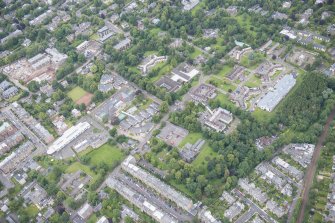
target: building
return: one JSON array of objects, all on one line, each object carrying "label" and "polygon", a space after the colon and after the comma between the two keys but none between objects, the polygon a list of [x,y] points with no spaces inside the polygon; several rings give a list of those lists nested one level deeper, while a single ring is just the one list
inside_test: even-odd
[{"label": "building", "polygon": [[199,4],[199,0],[182,0],[182,2],[181,2],[183,6],[183,10],[185,11],[189,11],[195,7],[195,6]]},{"label": "building", "polygon": [[5,80],[1,82],[0,85],[0,91],[2,91],[2,92],[9,88],[11,85],[11,83],[6,80]]},{"label": "building", "polygon": [[121,41],[113,47],[114,49],[118,51],[122,51],[126,49],[130,46],[131,42],[131,39],[127,38]]},{"label": "building", "polygon": [[0,162],[0,170],[6,174],[11,172],[16,169],[19,164],[28,156],[29,156],[35,147],[34,146],[30,141],[28,141],[23,144],[15,151],[13,152],[8,156]]},{"label": "building", "polygon": [[208,127],[209,127],[217,132],[221,132],[225,131],[228,125],[233,121],[233,117],[232,113],[227,110],[220,107],[219,107],[211,111],[208,107],[207,110],[201,115],[200,120],[200,122]]},{"label": "building", "polygon": [[138,179],[148,186],[153,189],[162,196],[170,200],[176,204],[179,207],[183,209],[194,216],[195,216],[196,212],[195,207],[196,209],[196,206],[191,199],[188,198],[183,195],[182,194],[163,182],[159,179],[145,171],[142,168],[135,165],[135,158],[131,156],[127,156],[129,157],[122,163],[122,169],[134,177]]},{"label": "building", "polygon": [[173,80],[170,77],[164,76],[154,84],[157,86],[163,88],[165,88],[167,92],[176,92],[181,86],[181,84],[180,83]]},{"label": "building", "polygon": [[172,74],[171,79],[176,82],[187,82],[191,80],[194,77],[199,74],[199,71],[192,66],[186,63],[182,63],[172,70]]},{"label": "building", "polygon": [[144,75],[148,73],[150,69],[154,67],[157,63],[164,62],[167,60],[167,56],[157,56],[154,54],[155,55],[151,55],[144,59],[138,67]]},{"label": "building", "polygon": [[75,139],[80,135],[90,128],[90,124],[87,122],[81,122],[74,126],[73,126],[64,132],[64,134],[60,137],[51,145],[47,151],[47,152],[49,155],[54,153],[57,152],[65,147],[71,142]]},{"label": "building", "polygon": [[204,144],[205,144],[205,140],[200,139],[198,140],[193,145],[189,143],[187,143],[180,151],[179,149],[179,153],[183,160],[190,163],[191,162],[194,160],[201,150]]},{"label": "building", "polygon": [[295,178],[298,182],[299,181],[303,178],[303,172],[299,170],[295,167],[291,165],[284,160],[279,157],[276,157],[271,161],[282,170],[287,173],[291,176]]},{"label": "building", "polygon": [[199,212],[198,215],[198,217],[202,223],[221,223],[221,221],[216,219],[208,209],[205,205]]},{"label": "building", "polygon": [[142,211],[144,212],[160,223],[177,223],[178,221],[177,219],[160,208],[153,204],[148,201],[148,199],[141,194],[138,193],[131,188],[124,184],[120,181],[116,179],[112,178],[108,178],[107,185],[118,192],[120,194],[126,199],[128,200]]},{"label": "building", "polygon": [[288,93],[294,86],[296,82],[296,80],[293,74],[289,74],[291,75],[286,75],[281,79],[278,82],[263,98],[261,98],[257,104],[258,107],[264,110],[271,112],[278,104]]},{"label": "building", "polygon": [[2,97],[5,99],[8,99],[16,95],[19,91],[17,87],[13,86],[9,88],[2,93]]},{"label": "building", "polygon": [[87,203],[85,203],[79,210],[77,213],[82,219],[86,220],[93,214],[93,210],[92,206]]},{"label": "building", "polygon": [[216,88],[214,86],[207,84],[201,84],[201,85],[192,91],[190,95],[193,100],[198,103],[202,103],[207,104],[209,100],[213,99],[217,96],[216,92]]}]

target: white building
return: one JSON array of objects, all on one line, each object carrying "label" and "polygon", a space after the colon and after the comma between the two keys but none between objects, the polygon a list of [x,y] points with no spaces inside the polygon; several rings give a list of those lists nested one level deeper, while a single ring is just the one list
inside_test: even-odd
[{"label": "white building", "polygon": [[87,122],[81,122],[65,131],[63,135],[55,141],[53,143],[49,148],[47,151],[48,154],[52,154],[62,149],[75,139],[80,135],[90,128],[90,124]]}]

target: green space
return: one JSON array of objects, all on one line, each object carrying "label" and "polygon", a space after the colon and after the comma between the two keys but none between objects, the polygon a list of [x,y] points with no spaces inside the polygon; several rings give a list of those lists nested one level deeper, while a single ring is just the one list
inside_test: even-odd
[{"label": "green space", "polygon": [[200,49],[196,48],[194,48],[194,52],[189,56],[193,59],[194,59],[198,57],[200,54],[201,56],[202,51],[201,53]]},{"label": "green space", "polygon": [[208,160],[213,158],[218,154],[210,147],[209,146],[207,142],[206,142],[201,151],[196,158],[192,163],[193,166],[197,168],[198,167],[206,167],[207,165]]},{"label": "green space", "polygon": [[102,163],[104,163],[110,167],[111,167],[117,164],[117,162],[120,162],[124,156],[121,150],[115,146],[112,146],[108,144],[104,144],[104,145],[98,148],[93,150],[85,155],[85,156],[90,158],[89,161],[90,164],[96,166]]},{"label": "green space", "polygon": [[217,97],[215,99],[220,101],[221,104],[232,106],[235,106],[235,104],[231,101],[227,95],[220,93],[219,93]]},{"label": "green space", "polygon": [[76,101],[82,97],[86,94],[88,93],[83,89],[80,87],[78,86],[74,88],[67,94],[69,98],[70,97],[74,102]]},{"label": "green space", "polygon": [[256,32],[251,30],[251,27],[254,28],[254,26],[252,26],[251,16],[247,14],[241,14],[243,15],[239,15],[235,17],[236,21],[243,27],[244,27],[245,31],[248,31],[246,32],[253,34],[251,35],[256,36],[257,33]]},{"label": "green space", "polygon": [[259,87],[261,84],[261,78],[254,75],[253,74],[245,84],[245,86],[250,87],[248,88],[252,88]]},{"label": "green space", "polygon": [[170,64],[164,63],[159,63],[159,65],[158,63],[154,69],[159,69],[158,75],[155,76],[150,78],[150,82],[153,83],[157,81],[164,75],[169,73],[173,68]]},{"label": "green space", "polygon": [[72,173],[77,171],[80,170],[84,172],[88,175],[92,177],[94,182],[95,179],[97,179],[97,175],[92,171],[90,167],[87,166],[82,164],[79,162],[75,162],[71,164],[65,171],[67,173]]},{"label": "green space", "polygon": [[197,12],[198,11],[206,6],[206,5],[205,1],[200,1],[200,3],[191,10],[192,17],[193,16],[195,16]]},{"label": "green space", "polygon": [[150,30],[150,34],[155,35],[155,36],[159,34],[161,31],[161,29],[159,28],[154,28]]},{"label": "green space", "polygon": [[197,141],[202,138],[202,134],[201,133],[197,133],[193,132],[194,133],[189,133],[182,141],[179,146],[181,148],[186,144],[188,143],[193,144]]},{"label": "green space", "polygon": [[222,77],[226,77],[226,75],[230,73],[232,71],[233,67],[234,66],[228,65],[224,65],[222,69],[221,70],[217,75]]},{"label": "green space", "polygon": [[225,91],[228,92],[234,91],[236,88],[237,87],[233,85],[227,80],[223,80],[216,77],[213,77],[209,79],[208,82],[209,83],[219,88],[220,88]]},{"label": "green space", "polygon": [[245,67],[251,69],[256,69],[260,63],[262,63],[265,57],[262,53],[256,52],[252,52],[245,54],[241,59],[240,64]]},{"label": "green space", "polygon": [[271,112],[265,111],[259,108],[257,108],[252,112],[252,116],[258,121],[263,123],[267,123],[275,116],[275,112],[273,111]]},{"label": "green space", "polygon": [[39,209],[33,204],[31,204],[25,208],[25,210],[29,217],[31,219],[35,218],[39,212]]},{"label": "green space", "polygon": [[157,55],[158,53],[158,51],[153,50],[151,51],[147,51],[144,53],[144,57],[150,56],[151,55],[155,55],[153,54]]}]

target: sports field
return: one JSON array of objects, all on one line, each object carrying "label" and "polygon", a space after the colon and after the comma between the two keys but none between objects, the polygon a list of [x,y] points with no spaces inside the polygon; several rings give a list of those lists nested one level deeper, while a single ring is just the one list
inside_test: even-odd
[{"label": "sports field", "polygon": [[76,104],[82,104],[89,105],[93,96],[92,94],[87,92],[83,89],[80,87],[78,86],[74,88],[67,94]]}]

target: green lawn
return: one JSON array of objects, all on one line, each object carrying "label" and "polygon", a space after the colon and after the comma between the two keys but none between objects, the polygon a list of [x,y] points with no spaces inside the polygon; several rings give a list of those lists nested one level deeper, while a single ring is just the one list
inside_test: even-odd
[{"label": "green lawn", "polygon": [[159,28],[154,28],[150,30],[150,34],[154,35],[158,35],[159,32],[161,32],[161,29]]},{"label": "green lawn", "polygon": [[150,82],[153,83],[157,81],[164,75],[169,73],[173,68],[170,64],[164,63],[160,63],[156,65],[154,69],[160,69],[157,76],[155,76],[151,78],[150,77]]},{"label": "green lawn", "polygon": [[220,88],[225,91],[228,92],[230,91],[228,90],[234,91],[236,88],[236,86],[232,85],[229,80],[224,80],[217,78],[213,77],[207,82],[209,83],[216,86],[216,87]]},{"label": "green lawn", "polygon": [[248,81],[245,83],[245,87],[246,86],[250,88],[252,88],[259,87],[261,84],[261,79],[258,77],[254,75],[251,76],[253,77],[250,77]]},{"label": "green lawn", "polygon": [[189,133],[182,141],[179,146],[181,149],[185,144],[189,143],[194,144],[197,140],[202,138],[202,134],[200,133]]},{"label": "green lawn", "polygon": [[194,52],[189,56],[193,59],[194,59],[198,57],[200,55],[201,55],[202,52],[197,48],[194,48]]},{"label": "green lawn", "polygon": [[196,167],[206,167],[207,163],[207,158],[213,157],[216,156],[216,152],[214,152],[212,148],[209,147],[208,143],[205,143],[204,147],[203,148],[196,158],[192,163],[193,166]]},{"label": "green lawn", "polygon": [[39,209],[33,204],[31,204],[25,208],[25,210],[29,217],[31,219],[35,218],[39,212]]},{"label": "green lawn", "polygon": [[195,7],[191,10],[192,17],[193,16],[195,16],[197,11],[205,7],[206,5],[205,6],[205,1],[200,1],[200,3]]},{"label": "green lawn", "polygon": [[221,104],[227,104],[231,106],[235,106],[235,105],[228,97],[228,96],[221,93],[219,93],[217,97],[215,99],[219,100]]},{"label": "green lawn", "polygon": [[158,51],[153,51],[155,50],[151,51],[146,51],[144,55],[146,57],[151,55],[155,55],[153,54],[157,55],[158,53]]},{"label": "green lawn", "polygon": [[115,146],[112,146],[108,144],[104,144],[104,145],[97,149],[95,149],[85,155],[86,156],[90,157],[90,164],[94,165],[98,165],[100,163],[104,163],[108,165],[110,167],[114,165],[115,165],[115,163],[122,160],[124,156],[121,150]]},{"label": "green lawn", "polygon": [[90,167],[82,164],[78,162],[76,162],[72,164],[64,171],[67,173],[72,173],[77,171],[80,170],[84,172],[88,175],[92,177],[93,178],[93,182],[97,177],[97,175],[92,171]]},{"label": "green lawn", "polygon": [[233,66],[228,65],[224,65],[222,69],[217,75],[222,77],[226,77],[226,75],[230,73],[232,71],[233,67]]},{"label": "green lawn", "polygon": [[86,94],[88,93],[83,89],[80,87],[78,86],[74,88],[67,94],[68,96],[69,97],[75,102]]},{"label": "green lawn", "polygon": [[255,119],[259,121],[264,123],[268,123],[275,115],[275,112],[271,111],[273,112],[268,112],[263,110],[259,108],[256,108],[254,112],[252,114]]}]

